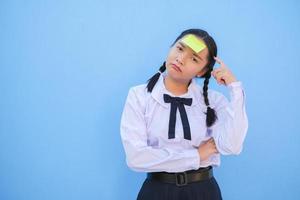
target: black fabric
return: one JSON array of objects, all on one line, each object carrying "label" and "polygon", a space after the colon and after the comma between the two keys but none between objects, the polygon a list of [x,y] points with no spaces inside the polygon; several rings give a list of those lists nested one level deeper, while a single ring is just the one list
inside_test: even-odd
[{"label": "black fabric", "polygon": [[157,172],[147,173],[147,177],[148,179],[152,179],[167,183],[171,183],[175,184],[179,186],[181,185],[185,185],[190,183],[200,181],[210,179],[212,176],[213,178],[213,170],[211,166],[210,166],[206,168],[201,168],[197,170],[191,170],[184,172],[175,173],[161,172]]},{"label": "black fabric", "polygon": [[175,138],[175,133],[176,117],[177,107],[179,110],[181,119],[184,133],[184,139],[191,140],[190,126],[184,105],[191,106],[192,102],[192,98],[188,98],[172,97],[170,95],[166,94],[164,94],[164,99],[165,103],[170,103],[171,105],[169,123],[168,138],[170,139]]},{"label": "black fabric", "polygon": [[191,183],[187,185],[183,186],[176,186],[176,184],[165,183],[155,180],[151,180],[146,178],[137,196],[137,200],[222,200],[222,196],[221,191],[217,182],[215,178],[213,177],[209,179],[202,181]]}]

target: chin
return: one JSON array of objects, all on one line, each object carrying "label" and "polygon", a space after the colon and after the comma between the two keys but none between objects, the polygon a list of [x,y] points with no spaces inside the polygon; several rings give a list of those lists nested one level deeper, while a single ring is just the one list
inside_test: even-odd
[{"label": "chin", "polygon": [[177,73],[172,70],[168,70],[167,68],[167,76],[173,80],[179,83],[185,83],[189,81],[190,80],[188,80],[181,75]]}]

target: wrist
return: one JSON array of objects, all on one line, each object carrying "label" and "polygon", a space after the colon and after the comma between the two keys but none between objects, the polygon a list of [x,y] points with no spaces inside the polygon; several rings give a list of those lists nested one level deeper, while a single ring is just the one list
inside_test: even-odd
[{"label": "wrist", "polygon": [[231,78],[227,80],[227,85],[228,85],[234,82],[238,82],[238,80],[234,77]]}]

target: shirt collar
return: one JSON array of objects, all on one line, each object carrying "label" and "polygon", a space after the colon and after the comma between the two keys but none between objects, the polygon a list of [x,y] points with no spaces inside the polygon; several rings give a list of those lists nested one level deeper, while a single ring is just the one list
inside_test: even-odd
[{"label": "shirt collar", "polygon": [[[169,107],[169,104],[165,103],[163,98],[163,94],[167,94],[173,97],[175,97],[172,93],[167,90],[164,83],[164,79],[166,75],[165,73],[162,73],[159,78],[159,79],[156,84],[152,91],[151,96],[163,106],[165,107]],[[188,90],[186,93],[176,97],[187,98],[191,98],[193,99],[191,107],[192,106],[198,105],[202,98],[202,93],[200,88],[197,84],[195,78],[193,78],[189,86],[188,85]]]}]

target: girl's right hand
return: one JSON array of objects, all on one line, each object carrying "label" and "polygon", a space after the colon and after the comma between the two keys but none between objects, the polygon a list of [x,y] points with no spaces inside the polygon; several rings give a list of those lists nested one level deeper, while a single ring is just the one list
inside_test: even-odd
[{"label": "girl's right hand", "polygon": [[218,153],[218,149],[217,151],[216,146],[213,138],[210,138],[210,139],[201,144],[198,148],[199,156],[200,154],[200,160],[203,161],[208,159],[212,154],[217,153]]}]

